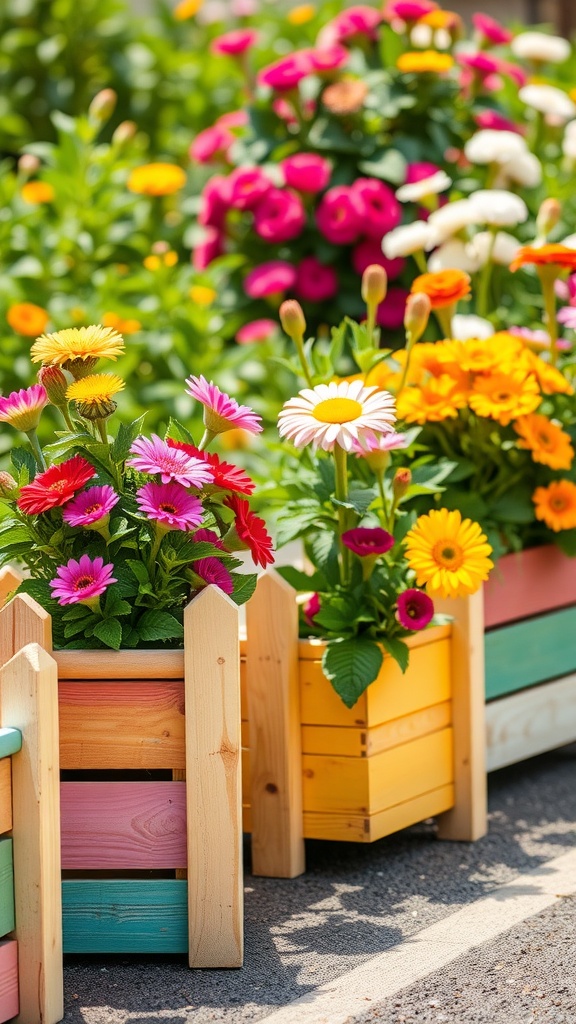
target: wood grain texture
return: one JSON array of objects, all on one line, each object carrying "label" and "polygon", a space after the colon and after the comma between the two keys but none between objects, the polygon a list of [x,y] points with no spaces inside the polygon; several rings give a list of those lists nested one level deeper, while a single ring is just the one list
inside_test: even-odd
[{"label": "wood grain texture", "polygon": [[[26,594],[18,594],[6,605],[0,609],[0,665],[4,664],[26,645],[32,643],[40,644],[46,651],[51,651],[52,647],[51,617],[39,604]],[[6,726],[14,724],[6,722]]]},{"label": "wood grain texture", "polygon": [[22,578],[18,571],[8,566],[0,570],[0,609],[4,605],[11,594],[16,590],[20,583]]},{"label": "wood grain texture", "polygon": [[555,545],[549,544],[506,555],[499,559],[484,588],[484,611],[485,627],[489,628],[570,605],[576,603],[576,576],[574,560],[566,555]]},{"label": "wood grain texture", "polygon": [[14,929],[14,885],[13,862],[13,843],[11,837],[0,837],[0,938],[5,936]]},{"label": "wood grain texture", "polygon": [[[13,820],[14,861],[16,866],[14,891],[15,895],[16,936],[25,955],[20,958],[20,999],[19,1024],[54,1024],[63,1017],[61,873],[60,864],[60,823],[58,755],[57,671],[55,662],[39,644],[29,644],[11,659],[0,672],[0,687],[3,722],[19,729],[25,738],[22,750],[12,758]],[[21,608],[22,613],[26,615],[29,609]],[[22,600],[16,596],[13,604]]]},{"label": "wood grain texture", "polygon": [[62,869],[163,869],[184,867],[186,863],[186,803],[184,782],[64,782],[61,786]]},{"label": "wood grain texture", "polygon": [[489,771],[495,770],[569,743],[576,741],[576,673],[488,703],[486,710],[487,738],[487,766]]},{"label": "wood grain texture", "polygon": [[[59,667],[59,676],[60,680],[79,679],[91,680],[120,679],[184,679],[184,650],[77,651],[73,649],[53,652]],[[240,645],[244,659],[246,642]]]},{"label": "wood grain texture", "polygon": [[252,874],[270,877],[292,878],[304,873],[305,867],[302,809],[302,747],[300,707],[298,651],[298,610],[295,591],[275,571],[260,576],[255,594],[247,606],[247,631],[250,639],[247,657],[248,718],[252,745],[250,784],[250,801],[252,812]]},{"label": "wood grain texture", "polygon": [[12,1020],[18,1013],[19,1008],[18,985],[18,963],[17,942],[13,938],[5,941],[0,941],[0,1024]]},{"label": "wood grain texture", "polygon": [[563,676],[576,671],[576,646],[573,639],[576,632],[576,607],[553,612],[490,631],[485,635],[486,700],[495,699],[553,678]]},{"label": "wood grain texture", "polygon": [[314,839],[370,843],[426,819],[441,814],[454,804],[454,787],[450,783],[428,793],[421,794],[407,801],[371,815],[358,815],[304,811],[304,830],[306,839]]},{"label": "wood grain texture", "polygon": [[173,879],[86,879],[82,880],[63,880],[62,895],[64,918],[64,953],[187,953],[188,947],[187,882]]},{"label": "wood grain texture", "polygon": [[303,753],[331,754],[355,757],[369,757],[450,725],[452,720],[452,705],[450,700],[438,704],[372,728],[360,728],[309,726],[302,726],[302,743]]},{"label": "wood grain texture", "polygon": [[64,681],[59,683],[60,749],[61,769],[183,769],[185,764],[184,681],[135,679],[128,681]]},{"label": "wood grain texture", "polygon": [[190,967],[241,967],[243,960],[242,814],[240,758],[241,736],[238,622],[238,607],[215,586],[209,586],[191,601],[184,613],[185,655],[186,751],[188,854],[189,960]]},{"label": "wood grain texture", "polygon": [[12,797],[11,774],[11,758],[3,758],[0,762],[0,835],[12,829]]}]

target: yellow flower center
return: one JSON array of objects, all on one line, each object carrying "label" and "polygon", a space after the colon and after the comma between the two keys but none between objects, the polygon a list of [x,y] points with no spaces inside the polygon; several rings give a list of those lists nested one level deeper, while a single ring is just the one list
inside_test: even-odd
[{"label": "yellow flower center", "polygon": [[352,421],[358,418],[361,414],[363,410],[362,404],[355,400],[344,397],[338,397],[336,398],[330,398],[322,401],[314,408],[313,413],[314,418],[325,423],[344,423]]},{"label": "yellow flower center", "polygon": [[463,563],[464,559],[464,554],[462,549],[458,544],[440,539],[434,546],[432,550],[432,555],[436,563],[446,569],[452,571],[457,571]]},{"label": "yellow flower center", "polygon": [[102,503],[94,503],[86,508],[84,511],[84,515],[89,515],[93,514],[102,509]]}]

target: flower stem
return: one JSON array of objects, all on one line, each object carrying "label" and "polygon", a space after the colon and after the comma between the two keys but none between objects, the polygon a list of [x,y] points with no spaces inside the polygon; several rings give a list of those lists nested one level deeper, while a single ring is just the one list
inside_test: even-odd
[{"label": "flower stem", "polygon": [[65,421],[67,427],[70,432],[74,432],[75,428],[70,415],[68,407],[65,405],[63,405],[58,407]]},{"label": "flower stem", "polygon": [[37,436],[35,429],[25,432],[30,443],[35,460],[38,468],[42,471],[46,469],[46,464]]},{"label": "flower stem", "polygon": [[380,469],[376,471],[377,484],[382,508],[382,514],[381,518],[383,527],[391,532],[390,514],[384,488],[384,481],[385,469]]},{"label": "flower stem", "polygon": [[153,580],[155,575],[155,564],[157,555],[164,536],[167,531],[161,528],[159,524],[155,522],[155,533],[148,561],[148,572],[151,580]]},{"label": "flower stem", "polygon": [[540,279],[542,290],[546,315],[546,328],[550,337],[551,342],[550,347],[550,360],[552,365],[555,366],[557,362],[558,351],[557,347],[558,335],[556,303],[555,290],[554,286],[557,275],[558,276],[556,268],[552,268],[552,273],[549,267],[538,268],[538,275]]},{"label": "flower stem", "polygon": [[305,353],[303,335],[294,335],[293,339],[295,343],[303,373],[305,379],[308,387],[313,388],[313,379],[308,364]]},{"label": "flower stem", "polygon": [[[333,451],[335,466],[335,495],[338,501],[345,502],[348,498],[347,453],[340,445],[336,444]],[[339,543],[341,559],[341,581],[344,586],[348,583],[350,575],[350,551],[342,541],[342,534],[348,529],[348,509],[338,505],[339,535]]]},{"label": "flower stem", "polygon": [[199,450],[205,450],[211,442],[218,434],[206,427],[204,433],[200,442],[198,446]]},{"label": "flower stem", "polygon": [[453,330],[452,325],[452,320],[455,310],[455,305],[454,303],[448,306],[437,308],[434,311],[444,337],[448,339],[452,337]]},{"label": "flower stem", "polygon": [[496,229],[491,228],[491,238],[486,261],[479,278],[477,293],[477,312],[479,316],[486,317],[488,310],[488,303],[489,287],[491,279],[493,267],[493,262],[492,258],[496,240]]},{"label": "flower stem", "polygon": [[428,273],[428,267],[425,255],[423,249],[418,249],[412,254],[417,266],[421,273]]},{"label": "flower stem", "polygon": [[109,442],[105,422],[106,421],[102,419],[98,419],[94,422],[96,422],[97,429],[101,440],[107,446]]}]

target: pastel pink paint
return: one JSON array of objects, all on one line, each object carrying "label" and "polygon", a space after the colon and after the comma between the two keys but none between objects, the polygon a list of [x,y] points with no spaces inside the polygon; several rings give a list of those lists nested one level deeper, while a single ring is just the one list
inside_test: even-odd
[{"label": "pastel pink paint", "polygon": [[506,555],[499,559],[484,588],[485,627],[489,628],[576,603],[576,581],[575,562],[554,545],[543,545]]}]

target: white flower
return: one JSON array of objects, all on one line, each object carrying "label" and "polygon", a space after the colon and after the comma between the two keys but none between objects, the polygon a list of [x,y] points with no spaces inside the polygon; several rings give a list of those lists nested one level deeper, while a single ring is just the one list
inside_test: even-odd
[{"label": "white flower", "polygon": [[522,136],[515,132],[490,129],[482,129],[473,135],[465,144],[464,151],[467,158],[471,163],[476,164],[505,163],[527,152],[527,145]]},{"label": "white flower", "polygon": [[414,25],[410,35],[410,39],[411,45],[417,48],[427,49],[431,47],[433,42],[433,31],[432,27],[424,23]]},{"label": "white flower", "polygon": [[518,95],[521,101],[530,107],[552,118],[557,122],[568,121],[576,115],[576,106],[564,91],[553,86],[538,84],[530,84],[521,88]]},{"label": "white flower", "polygon": [[490,231],[477,233],[470,244],[473,248],[479,262],[479,266],[484,266],[490,258],[494,263],[508,267],[515,257],[520,246],[520,242],[513,236],[506,232],[498,231],[494,237]]},{"label": "white flower", "polygon": [[494,181],[495,187],[504,187],[512,182],[527,188],[537,187],[542,181],[542,166],[538,158],[532,152],[526,152],[500,165],[499,171]]},{"label": "white flower", "polygon": [[540,62],[563,63],[570,55],[571,48],[569,42],[562,37],[554,36],[535,31],[527,31],[516,36],[511,43],[511,50],[516,57]]},{"label": "white flower", "polygon": [[428,260],[428,270],[433,273],[446,269],[456,269],[471,273],[475,273],[481,265],[474,249],[459,239],[451,238],[438,247]]},{"label": "white flower", "polygon": [[437,243],[437,237],[427,222],[423,221],[416,221],[412,223],[397,227],[385,235],[382,242],[382,249],[387,259],[393,259],[410,255],[419,250],[431,250]]},{"label": "white flower", "polygon": [[486,339],[494,334],[494,326],[487,320],[474,314],[457,314],[452,317],[452,338],[462,341],[466,341],[472,339]]},{"label": "white flower", "polygon": [[416,202],[429,196],[436,195],[448,189],[452,183],[452,179],[441,169],[432,175],[417,182],[401,186],[396,192],[396,198],[401,202]]},{"label": "white flower", "polygon": [[567,247],[572,249],[576,249],[576,234],[573,234],[562,240],[561,244]]},{"label": "white flower", "polygon": [[452,37],[446,28],[438,28],[434,34],[434,45],[437,50],[448,50],[452,45]]},{"label": "white flower", "polygon": [[428,223],[437,236],[437,242],[444,241],[461,230],[468,225],[478,223],[476,211],[468,198],[451,202],[439,208],[430,215]]},{"label": "white flower", "polygon": [[497,226],[514,226],[525,221],[528,216],[527,206],[519,196],[506,190],[490,189],[488,190],[479,190],[472,195],[469,200],[476,214],[476,222]]},{"label": "white flower", "polygon": [[569,121],[566,125],[562,146],[564,155],[571,160],[576,160],[576,121]]},{"label": "white flower", "polygon": [[310,443],[326,451],[332,451],[336,444],[348,451],[355,449],[357,444],[367,449],[376,435],[393,431],[392,423],[396,420],[393,395],[374,386],[366,387],[361,380],[345,381],[323,384],[301,390],[297,396],[286,402],[277,420],[280,436],[291,439],[296,447],[303,447]]}]

